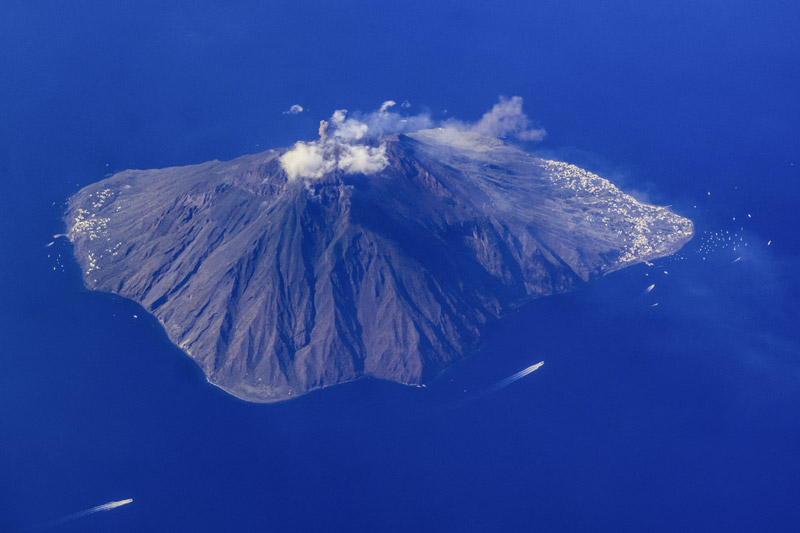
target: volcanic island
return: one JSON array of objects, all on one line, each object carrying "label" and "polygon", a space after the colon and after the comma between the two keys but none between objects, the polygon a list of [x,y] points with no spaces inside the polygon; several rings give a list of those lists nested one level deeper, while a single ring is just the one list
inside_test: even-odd
[{"label": "volcanic island", "polygon": [[[354,144],[318,141],[222,161],[154,170],[127,170],[85,187],[69,199],[64,221],[87,289],[115,294],[137,302],[161,323],[169,339],[200,366],[209,382],[246,401],[281,402],[320,388],[368,377],[420,386],[476,348],[486,326],[522,304],[536,298],[570,290],[597,277],[677,252],[693,235],[693,223],[666,208],[641,203],[605,179],[571,164],[537,157],[499,139],[440,127],[406,134],[391,134]],[[316,165],[312,172],[296,166],[300,156]]]}]

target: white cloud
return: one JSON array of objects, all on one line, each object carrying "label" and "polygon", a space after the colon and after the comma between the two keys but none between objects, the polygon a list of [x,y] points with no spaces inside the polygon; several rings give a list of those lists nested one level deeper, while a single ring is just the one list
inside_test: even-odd
[{"label": "white cloud", "polygon": [[[318,140],[307,143],[300,141],[280,157],[280,163],[290,181],[300,178],[318,179],[337,169],[346,174],[373,174],[380,171],[387,166],[386,145],[374,146],[364,143],[370,129],[368,124],[355,118],[348,118],[346,109],[339,109],[334,112],[329,121],[321,121],[319,130],[320,136]],[[372,115],[389,115],[384,110]],[[390,107],[386,101],[381,109]],[[373,133],[370,137],[376,137]]]},{"label": "white cloud", "polygon": [[378,113],[382,113],[386,112],[389,108],[396,105],[396,101],[392,100],[388,100],[383,103],[379,109]]},{"label": "white cloud", "polygon": [[387,111],[372,113],[358,116],[358,120],[367,125],[367,137],[377,137],[388,134],[413,132],[434,127],[435,123],[428,114],[423,114],[411,116],[402,115],[398,113]]},{"label": "white cloud", "polygon": [[386,145],[382,144],[377,147],[362,145],[343,145],[338,161],[338,168],[348,174],[372,174],[383,170],[388,164],[388,159],[386,156]]},{"label": "white cloud", "polygon": [[280,163],[290,181],[300,178],[307,178],[318,179],[337,169],[346,174],[374,174],[384,169],[388,164],[385,143],[375,146],[345,142],[334,139],[322,140],[306,143],[301,141],[296,143],[293,147],[279,158]]},{"label": "white cloud", "polygon": [[[376,144],[374,140],[385,134],[415,132],[430,130],[431,140],[456,147],[476,149],[488,149],[500,142],[497,138],[513,137],[519,140],[528,141],[541,140],[546,130],[532,127],[531,121],[522,110],[523,99],[517,95],[509,99],[503,97],[474,124],[450,119],[438,124],[426,113],[410,116],[390,111],[397,103],[393,100],[384,101],[377,111],[369,113],[354,113],[350,117],[346,109],[335,110],[329,121],[321,121],[319,139],[308,143],[300,142],[280,157],[280,162],[290,181],[300,178],[319,178],[337,169],[346,174],[372,174],[382,171],[388,164],[385,143]],[[405,109],[411,106],[406,100],[399,107]]]},{"label": "white cloud", "polygon": [[403,108],[407,109],[411,107],[411,104],[407,99],[400,104],[401,109],[402,108]]},{"label": "white cloud", "polygon": [[329,122],[333,131],[333,137],[346,141],[361,140],[368,132],[368,125],[356,119],[348,118],[346,109],[335,110]]},{"label": "white cloud", "polygon": [[293,148],[285,153],[280,158],[280,162],[289,179],[292,180],[302,177],[315,178],[320,178],[333,169],[336,163],[325,155],[324,146],[316,142],[306,143],[300,141],[295,144]]},{"label": "white cloud", "polygon": [[293,104],[289,109],[289,110],[283,112],[283,114],[289,114],[294,115],[302,113],[304,109],[301,105],[297,104]]}]

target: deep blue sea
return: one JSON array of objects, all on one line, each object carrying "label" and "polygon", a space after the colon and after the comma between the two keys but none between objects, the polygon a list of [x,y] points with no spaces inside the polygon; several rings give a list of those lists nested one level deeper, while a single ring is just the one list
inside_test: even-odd
[{"label": "deep blue sea", "polygon": [[[4,1],[0,18],[0,531],[453,531],[800,531],[800,149],[800,3],[783,1],[601,2],[371,2]],[[413,104],[409,111],[476,121],[502,95],[522,95],[527,112],[549,135],[528,150],[583,165],[648,201],[667,206],[695,221],[697,236],[676,256],[616,273],[571,294],[536,300],[489,329],[483,349],[420,389],[371,380],[326,389],[280,405],[248,405],[209,385],[195,364],[170,343],[156,322],[133,302],[84,290],[67,241],[51,237],[61,232],[64,201],[80,187],[126,168],[154,168],[230,158],[315,137],[318,121],[339,108],[370,111],[389,98]],[[488,397],[479,392],[542,359],[544,367]],[[70,514],[129,497],[132,504],[55,524]],[[294,103],[307,109],[300,115],[282,114]]]}]

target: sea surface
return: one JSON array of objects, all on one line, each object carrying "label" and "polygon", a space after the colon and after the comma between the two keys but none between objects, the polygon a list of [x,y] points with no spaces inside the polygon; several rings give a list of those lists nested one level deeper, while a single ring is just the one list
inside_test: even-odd
[{"label": "sea surface", "polygon": [[[800,236],[797,220],[800,197],[800,37],[798,4],[778,1],[669,3],[637,2],[230,2],[37,2],[9,0],[0,22],[0,531],[797,531],[800,520]],[[132,301],[84,290],[68,241],[62,238],[64,201],[80,187],[126,168],[154,168],[230,158],[315,137],[318,121],[340,108],[369,111],[389,99],[411,102],[408,112],[476,121],[502,95],[522,95],[529,115],[549,132],[546,139],[525,149],[596,171],[641,199],[666,206],[695,221],[697,236],[677,255],[617,272],[572,293],[536,300],[488,328],[484,346],[422,389],[366,379],[273,405],[245,404],[207,383],[196,365],[169,342],[157,322]],[[542,368],[488,395],[495,384],[542,360]],[[130,497],[129,505],[65,520],[74,513]],[[307,109],[299,115],[282,114],[294,103]]]}]

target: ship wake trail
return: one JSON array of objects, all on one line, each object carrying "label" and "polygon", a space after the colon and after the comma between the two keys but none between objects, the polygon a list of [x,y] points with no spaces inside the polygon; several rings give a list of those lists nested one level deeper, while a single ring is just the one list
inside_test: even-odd
[{"label": "ship wake trail", "polygon": [[652,284],[647,287],[637,296],[632,299],[625,305],[628,306],[638,303],[654,290],[656,284]]},{"label": "ship wake trail", "polygon": [[124,499],[126,500],[114,501],[100,505],[81,511],[71,514],[54,521],[34,527],[30,530],[41,530],[53,527],[82,518],[100,512],[112,510],[128,504],[132,503],[133,499]]},{"label": "ship wake trail", "polygon": [[540,368],[544,364],[544,360],[522,370],[482,391],[478,394],[480,398],[490,395],[506,387],[512,383],[519,380]]},{"label": "ship wake trail", "polygon": [[489,387],[478,392],[454,405],[452,409],[462,407],[493,394],[519,380],[537,370],[544,365],[544,361],[532,365],[504,379]]}]

